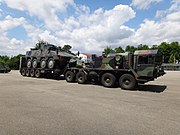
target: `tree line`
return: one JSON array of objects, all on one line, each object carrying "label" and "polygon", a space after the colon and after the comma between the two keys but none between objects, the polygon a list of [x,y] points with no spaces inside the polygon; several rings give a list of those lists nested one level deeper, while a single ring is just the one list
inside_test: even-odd
[{"label": "tree line", "polygon": [[[106,47],[102,52],[103,54],[108,55],[110,53],[117,53],[130,52],[134,53],[137,50],[149,50],[158,49],[162,52],[163,56],[163,63],[174,63],[178,61],[180,62],[180,46],[179,42],[173,42],[169,43],[163,42],[159,45],[154,45],[151,47],[150,47],[147,45],[143,45],[141,44],[136,47],[134,46],[129,45],[124,49],[120,46],[116,48]],[[8,65],[11,69],[18,70],[19,68],[20,61],[20,57],[23,55],[21,54],[18,55],[13,57],[4,56],[0,56],[0,62],[2,62]],[[64,45],[63,47],[59,47],[60,52],[61,51],[64,51],[72,54],[73,53],[69,50],[72,48],[70,45]],[[39,41],[35,46],[36,49],[39,49],[42,43],[48,43],[44,41]]]}]

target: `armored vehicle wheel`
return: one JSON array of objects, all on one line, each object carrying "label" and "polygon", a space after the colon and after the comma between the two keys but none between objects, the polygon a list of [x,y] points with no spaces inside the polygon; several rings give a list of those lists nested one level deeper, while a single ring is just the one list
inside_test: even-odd
[{"label": "armored vehicle wheel", "polygon": [[31,59],[28,59],[27,62],[27,68],[31,68]]},{"label": "armored vehicle wheel", "polygon": [[76,78],[78,83],[80,84],[84,84],[86,81],[86,77],[85,73],[80,71],[80,72],[77,73]]},{"label": "armored vehicle wheel", "polygon": [[34,59],[32,63],[32,67],[35,68],[37,68],[38,64],[38,63],[37,59]]},{"label": "armored vehicle wheel", "polygon": [[48,61],[48,67],[49,69],[53,69],[55,65],[55,62],[53,58],[50,58]]},{"label": "armored vehicle wheel", "polygon": [[75,80],[75,73],[74,73],[71,71],[67,71],[65,75],[65,78],[67,82],[74,82]]},{"label": "armored vehicle wheel", "polygon": [[25,69],[22,69],[21,71],[21,75],[24,76],[26,76],[26,73]]},{"label": "armored vehicle wheel", "polygon": [[102,75],[101,80],[102,85],[106,87],[114,87],[116,79],[116,78],[113,74],[109,73],[106,73]]},{"label": "armored vehicle wheel", "polygon": [[30,71],[30,76],[33,77],[35,76],[35,72],[32,68]]},{"label": "armored vehicle wheel", "polygon": [[36,78],[40,78],[41,77],[41,73],[40,70],[36,70],[35,72],[35,76]]},{"label": "armored vehicle wheel", "polygon": [[136,84],[136,80],[135,79],[132,75],[128,74],[125,74],[121,76],[119,80],[119,84],[122,89],[127,89],[131,90],[135,88]]},{"label": "armored vehicle wheel", "polygon": [[30,75],[30,70],[26,70],[26,76],[29,77]]},{"label": "armored vehicle wheel", "polygon": [[42,59],[40,63],[40,67],[42,68],[46,68],[46,65],[47,63],[45,59]]}]

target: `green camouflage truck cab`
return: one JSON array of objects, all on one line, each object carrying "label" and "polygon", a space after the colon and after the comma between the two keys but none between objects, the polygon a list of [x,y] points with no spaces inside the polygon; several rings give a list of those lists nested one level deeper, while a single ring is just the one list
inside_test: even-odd
[{"label": "green camouflage truck cab", "polygon": [[134,51],[136,52],[133,54],[128,52],[124,53],[116,53],[110,54],[106,57],[94,57],[93,61],[88,65],[84,66],[80,68],[74,67],[68,67],[65,73],[65,78],[67,82],[72,82],[76,81],[81,84],[87,82],[85,81],[90,81],[96,83],[100,82],[103,86],[108,87],[114,87],[117,83],[123,89],[133,89],[140,83],[145,83],[165,74],[164,70],[161,66],[162,62],[162,54],[157,50],[142,50],[138,51]]},{"label": "green camouflage truck cab", "polygon": [[139,51],[135,51],[134,56],[134,61],[133,68],[139,77],[137,78],[142,79],[143,79],[148,81],[153,80],[156,78],[165,74],[164,70],[162,66],[162,55],[160,51],[156,50],[141,50]]}]

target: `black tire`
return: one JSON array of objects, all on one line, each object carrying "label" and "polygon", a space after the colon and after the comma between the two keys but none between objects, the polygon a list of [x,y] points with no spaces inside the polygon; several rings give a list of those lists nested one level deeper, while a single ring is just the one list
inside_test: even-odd
[{"label": "black tire", "polygon": [[29,77],[30,75],[30,70],[26,70],[26,76]]},{"label": "black tire", "polygon": [[55,62],[53,58],[50,58],[48,61],[48,67],[49,69],[53,69],[55,66]]},{"label": "black tire", "polygon": [[35,76],[35,70],[31,69],[30,72],[30,76],[33,77]]},{"label": "black tire", "polygon": [[41,77],[41,73],[40,70],[36,70],[35,72],[35,76],[36,78],[40,78]]},{"label": "black tire", "polygon": [[122,89],[131,90],[135,88],[137,83],[136,82],[135,78],[130,74],[125,74],[121,76],[119,80],[119,84]]},{"label": "black tire", "polygon": [[27,62],[27,68],[31,68],[32,65],[31,60],[32,59],[28,59]]},{"label": "black tire", "polygon": [[38,66],[38,62],[37,59],[34,59],[32,63],[32,67],[35,68],[39,67]]},{"label": "black tire", "polygon": [[86,81],[86,74],[85,73],[80,71],[80,72],[77,73],[76,78],[78,83],[80,84],[84,84]]},{"label": "black tire", "polygon": [[67,71],[65,75],[65,78],[67,82],[74,82],[75,80],[75,73],[74,73],[71,71]]},{"label": "black tire", "polygon": [[116,78],[113,74],[109,73],[104,73],[106,74],[103,74],[101,78],[101,82],[104,87],[114,87],[115,86]]},{"label": "black tire", "polygon": [[22,69],[21,71],[21,75],[24,76],[26,76],[26,73],[25,69]]},{"label": "black tire", "polygon": [[45,68],[46,68],[47,63],[46,59],[43,58],[40,63],[40,67],[44,69]]},{"label": "black tire", "polygon": [[91,83],[94,84],[98,84],[99,83],[98,79],[99,81],[99,77],[98,73],[94,72],[96,71],[91,71],[90,73],[89,71],[88,77],[88,81],[89,79]]}]

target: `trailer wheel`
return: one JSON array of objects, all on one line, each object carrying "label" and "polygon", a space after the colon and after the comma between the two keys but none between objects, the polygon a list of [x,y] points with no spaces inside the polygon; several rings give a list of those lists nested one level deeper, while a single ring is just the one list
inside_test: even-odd
[{"label": "trailer wheel", "polygon": [[50,58],[48,61],[48,67],[49,69],[53,69],[55,65],[55,62],[53,58]]},{"label": "trailer wheel", "polygon": [[46,60],[43,58],[40,63],[40,67],[44,69],[45,67],[46,69],[46,64],[47,64]]},{"label": "trailer wheel", "polygon": [[27,62],[27,68],[31,68],[31,59],[28,59]]},{"label": "trailer wheel", "polygon": [[21,71],[21,75],[24,76],[26,76],[26,73],[25,69],[22,69]]},{"label": "trailer wheel", "polygon": [[102,85],[106,87],[114,87],[116,79],[116,78],[113,74],[109,73],[106,73],[102,75],[101,80]]},{"label": "trailer wheel", "polygon": [[32,63],[32,67],[35,68],[37,68],[38,64],[38,63],[37,59],[34,59]]},{"label": "trailer wheel", "polygon": [[30,70],[26,70],[26,76],[29,77],[30,75]]},{"label": "trailer wheel", "polygon": [[127,89],[131,90],[135,88],[136,84],[136,80],[135,79],[132,75],[128,74],[125,74],[121,76],[119,80],[119,84],[122,89]]},{"label": "trailer wheel", "polygon": [[36,78],[40,78],[41,77],[41,73],[40,70],[36,70],[35,72],[35,76]]},{"label": "trailer wheel", "polygon": [[84,84],[86,81],[86,77],[85,73],[80,71],[80,72],[77,73],[76,78],[78,83],[80,84]]},{"label": "trailer wheel", "polygon": [[35,76],[35,72],[32,68],[30,71],[30,76],[33,77]]},{"label": "trailer wheel", "polygon": [[74,82],[75,80],[75,73],[74,73],[71,71],[67,71],[65,75],[65,78],[67,82]]}]

